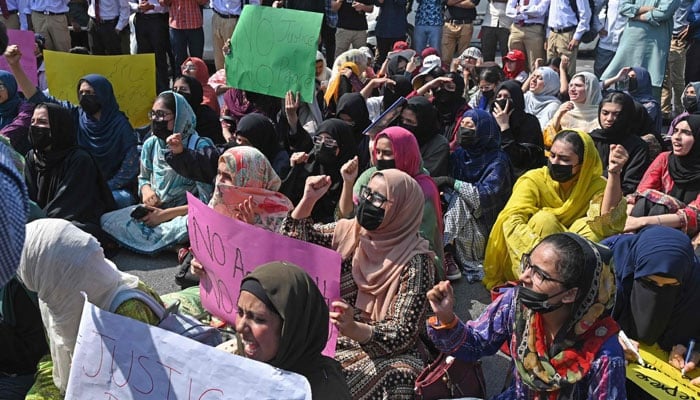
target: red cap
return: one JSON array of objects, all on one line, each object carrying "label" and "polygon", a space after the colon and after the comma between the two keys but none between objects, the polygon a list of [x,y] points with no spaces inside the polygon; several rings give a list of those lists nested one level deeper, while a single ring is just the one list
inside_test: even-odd
[{"label": "red cap", "polygon": [[430,47],[426,47],[426,48],[422,50],[421,55],[421,56],[424,60],[427,56],[431,55],[434,55],[439,56],[439,55],[438,51],[434,48]]},{"label": "red cap", "polygon": [[522,51],[515,49],[517,50],[512,50],[507,53],[503,58],[506,59],[513,61],[525,61],[525,55]]},{"label": "red cap", "polygon": [[410,48],[407,42],[403,41],[398,41],[394,43],[393,48],[392,50],[395,51],[405,50]]}]

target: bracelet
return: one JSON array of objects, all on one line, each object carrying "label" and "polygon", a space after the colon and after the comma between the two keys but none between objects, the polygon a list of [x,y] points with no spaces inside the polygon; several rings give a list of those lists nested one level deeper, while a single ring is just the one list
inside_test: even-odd
[{"label": "bracelet", "polygon": [[658,225],[662,225],[662,223],[660,218],[661,217],[657,215],[657,219]]},{"label": "bracelet", "polygon": [[362,345],[369,343],[372,340],[374,331],[373,327],[370,325],[368,325],[370,329],[369,331],[369,335],[365,340],[360,342],[361,346]]},{"label": "bracelet", "polygon": [[606,170],[608,171],[608,174],[618,174],[622,171],[618,170],[617,171],[610,169]]}]

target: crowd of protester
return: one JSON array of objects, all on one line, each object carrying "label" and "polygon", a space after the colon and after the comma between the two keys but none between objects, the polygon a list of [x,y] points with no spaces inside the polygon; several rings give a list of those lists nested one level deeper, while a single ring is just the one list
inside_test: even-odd
[{"label": "crowd of protester", "polygon": [[[524,0],[490,0],[477,47],[473,36],[478,1],[335,0],[211,1],[214,69],[203,62],[203,0],[78,1],[32,0],[26,3],[2,0],[2,21],[10,28],[36,31],[37,86],[21,65],[22,49],[11,44],[4,53],[10,71],[0,71],[0,213],[4,218],[0,255],[0,335],[10,350],[0,354],[0,399],[64,399],[82,306],[81,290],[99,307],[109,309],[119,290],[138,289],[162,304],[179,298],[193,314],[203,310],[196,285],[207,269],[188,252],[187,192],[221,214],[283,235],[333,249],[341,255],[340,297],[327,305],[304,268],[281,261],[261,266],[242,281],[234,338],[220,349],[300,374],[308,378],[315,399],[413,399],[416,377],[439,350],[469,362],[508,349],[513,375],[496,399],[642,399],[651,397],[624,376],[639,344],[660,346],[672,367],[693,373],[700,356],[685,345],[700,337],[700,326],[693,312],[700,288],[700,109],[696,100],[700,87],[700,0]],[[307,103],[291,90],[282,98],[228,86],[224,62],[243,5],[281,7],[324,14],[315,61],[314,97]],[[112,81],[91,73],[74,82],[78,104],[54,97],[46,83],[43,49],[99,55],[126,54],[131,13],[139,53],[155,53],[155,91],[147,127],[134,127],[119,106]],[[171,250],[180,251],[182,292],[160,295],[109,260],[120,250],[152,255]],[[480,283],[497,295],[481,316],[462,322],[455,313],[454,282]],[[112,311],[155,326],[159,321],[145,303],[131,298]],[[578,48],[597,35],[593,72],[577,66]],[[334,359],[321,355],[331,322],[340,332]],[[367,44],[367,14],[377,8],[376,47]],[[387,127],[367,130],[395,103],[399,108]],[[412,46],[406,41],[408,10],[416,10]],[[623,330],[632,342],[617,339]],[[700,377],[689,381],[700,389]]]}]

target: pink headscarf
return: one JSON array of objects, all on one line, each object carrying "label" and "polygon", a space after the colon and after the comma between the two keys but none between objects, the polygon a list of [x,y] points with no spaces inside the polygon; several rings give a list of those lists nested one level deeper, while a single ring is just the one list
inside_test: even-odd
[{"label": "pink headscarf", "polygon": [[385,137],[391,142],[393,150],[396,169],[403,171],[412,177],[417,181],[423,192],[426,199],[431,201],[437,215],[438,225],[439,232],[443,232],[443,226],[441,204],[439,196],[439,192],[432,178],[423,172],[422,165],[422,160],[418,143],[414,135],[409,131],[400,127],[389,127],[380,132],[375,138],[371,156],[374,164],[376,165],[376,145],[380,138]]}]

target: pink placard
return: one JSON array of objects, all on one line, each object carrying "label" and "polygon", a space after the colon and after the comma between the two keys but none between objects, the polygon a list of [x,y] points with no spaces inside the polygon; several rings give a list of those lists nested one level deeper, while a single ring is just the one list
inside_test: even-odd
[{"label": "pink placard", "polygon": [[[7,31],[10,45],[18,45],[22,55],[20,63],[24,71],[32,83],[36,86],[38,81],[37,78],[37,69],[36,58],[34,54],[35,45],[34,34],[35,32],[9,29]],[[11,72],[11,70],[4,57],[0,57],[0,69]]]},{"label": "pink placard", "polygon": [[[339,254],[332,250],[265,230],[222,215],[211,209],[195,197],[188,193],[188,228],[191,248],[194,255],[201,263],[207,273],[200,283],[200,295],[204,307],[213,314],[231,324],[235,324],[239,291],[242,279],[256,267],[272,261],[286,261],[297,265],[306,271],[316,282],[327,303],[340,298],[340,276],[341,258]],[[338,331],[329,321],[329,339],[322,354],[330,357],[334,357]]]}]

